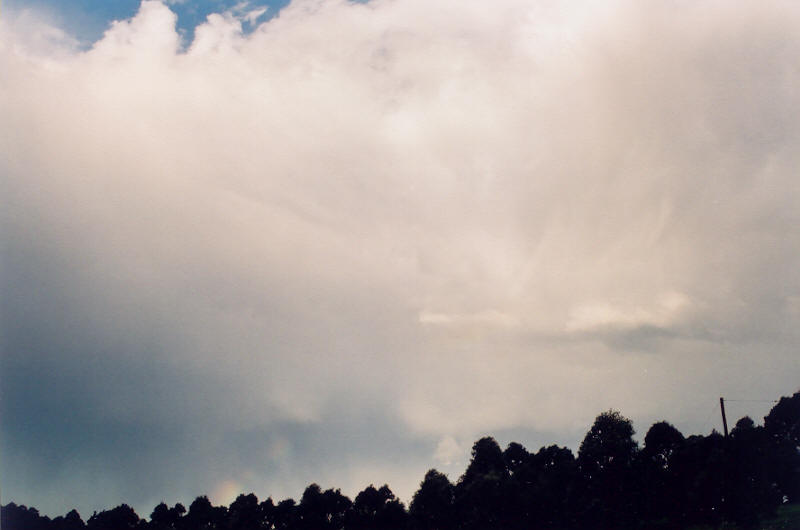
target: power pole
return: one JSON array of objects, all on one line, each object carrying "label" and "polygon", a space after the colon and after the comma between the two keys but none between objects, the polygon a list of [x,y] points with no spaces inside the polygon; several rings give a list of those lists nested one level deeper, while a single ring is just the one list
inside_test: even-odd
[{"label": "power pole", "polygon": [[728,436],[728,430],[726,416],[725,414],[724,401],[723,397],[720,397],[720,405],[723,425],[725,438],[729,437]]}]

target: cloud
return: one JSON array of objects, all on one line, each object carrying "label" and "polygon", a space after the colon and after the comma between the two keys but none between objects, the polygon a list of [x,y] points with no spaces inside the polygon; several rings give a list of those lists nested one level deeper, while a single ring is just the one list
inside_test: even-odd
[{"label": "cloud", "polygon": [[452,436],[446,436],[438,442],[434,458],[440,465],[449,465],[456,459],[462,456],[466,452]]},{"label": "cloud", "polygon": [[652,308],[623,308],[612,306],[608,302],[592,303],[577,307],[572,312],[566,325],[566,330],[571,332],[578,331],[588,331],[605,328],[620,328],[624,329],[645,326],[659,328],[665,328],[671,325],[678,315],[691,303],[684,294],[671,292],[662,294]]},{"label": "cloud", "polygon": [[435,313],[423,311],[419,314],[419,322],[425,324],[483,324],[491,326],[513,326],[517,324],[515,318],[495,310],[486,310],[478,313],[466,315],[458,314]]},{"label": "cloud", "polygon": [[77,503],[89,512],[124,501],[144,507],[209,492],[227,499],[233,484],[266,495],[298,495],[313,480],[354,494],[369,482],[387,482],[407,500],[431,464],[464,461],[468,441],[491,432],[534,432],[524,444],[577,443],[597,413],[613,407],[634,418],[639,430],[664,417],[688,432],[709,428],[704,404],[730,393],[772,398],[795,391],[798,300],[800,293],[798,153],[798,9],[781,1],[749,6],[702,2],[677,10],[665,4],[503,2],[489,9],[481,2],[297,0],[265,23],[249,7],[210,16],[184,48],[168,5],[146,0],[132,19],[115,22],[90,49],[79,50],[69,35],[26,12],[0,21],[0,172],[3,188],[2,450],[5,496],[55,512]]},{"label": "cloud", "polygon": [[256,23],[269,9],[265,6],[261,6],[253,8],[252,9],[249,1],[243,1],[234,5],[229,12],[235,16],[237,16],[242,20],[252,25]]}]

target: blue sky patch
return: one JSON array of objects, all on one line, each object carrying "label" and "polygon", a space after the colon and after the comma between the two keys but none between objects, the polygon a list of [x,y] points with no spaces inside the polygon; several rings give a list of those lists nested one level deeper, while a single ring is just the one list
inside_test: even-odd
[{"label": "blue sky patch", "polygon": [[[74,36],[87,47],[98,40],[113,21],[128,19],[135,15],[140,5],[140,0],[77,0],[69,2],[50,0],[6,0],[3,4],[3,8],[15,11],[30,9],[47,12],[52,18],[54,23]],[[254,10],[265,6],[267,10],[257,21],[262,22],[277,15],[282,8],[289,4],[289,0],[271,0],[244,2],[240,0],[222,0],[200,1],[185,0],[177,2],[166,2],[178,17],[178,29],[186,43],[193,39],[195,27],[203,22],[209,14],[226,12],[241,6],[240,10]],[[255,26],[244,22],[244,31],[251,30]]]}]

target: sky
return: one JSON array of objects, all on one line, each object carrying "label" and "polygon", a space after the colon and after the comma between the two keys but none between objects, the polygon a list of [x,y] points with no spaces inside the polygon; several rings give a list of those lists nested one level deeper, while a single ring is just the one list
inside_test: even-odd
[{"label": "sky", "polygon": [[[38,19],[69,33],[84,48],[88,48],[100,39],[113,21],[126,20],[135,16],[140,6],[140,0],[71,0],[67,2],[52,0],[4,0],[1,7],[14,13],[16,19],[20,11],[35,12]],[[244,31],[249,32],[261,22],[267,21],[278,14],[281,8],[289,4],[288,0],[245,1],[239,0],[166,0],[165,2],[178,17],[175,26],[181,38],[182,44],[188,44],[194,39],[194,28],[205,22],[208,15],[230,13],[237,15],[241,18]]]},{"label": "sky", "polygon": [[532,450],[555,443],[576,450],[597,414],[612,408],[632,419],[640,441],[652,423],[666,419],[687,435],[720,430],[719,397],[742,400],[728,403],[729,424],[746,414],[761,422],[775,399],[799,391],[800,284],[800,5],[794,2],[642,1],[476,0],[293,0],[289,5],[230,2],[27,2],[5,0],[0,17],[0,163],[2,238],[0,397],[0,496],[54,516],[76,507],[83,517],[125,502],[147,517],[158,502],[189,504],[198,494],[227,505],[238,493],[297,498],[312,481],[353,496],[369,484],[387,484],[407,503],[430,467],[458,480],[475,439],[491,434],[503,445],[516,440]]}]

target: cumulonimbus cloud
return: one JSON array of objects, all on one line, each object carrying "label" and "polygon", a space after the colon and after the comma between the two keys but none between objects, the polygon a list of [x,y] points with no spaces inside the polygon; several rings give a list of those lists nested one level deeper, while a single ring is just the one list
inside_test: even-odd
[{"label": "cumulonimbus cloud", "polygon": [[[559,3],[393,0],[296,0],[269,21],[256,25],[257,10],[213,15],[183,44],[168,5],[145,0],[134,18],[117,22],[88,50],[30,13],[7,16],[0,23],[0,167],[5,191],[4,380],[38,363],[43,385],[59,369],[62,386],[50,385],[53,401],[64,391],[90,417],[136,426],[149,422],[156,437],[172,424],[203,460],[223,448],[208,441],[247,429],[323,429],[335,438],[393,423],[415,449],[419,468],[389,471],[412,487],[436,455],[447,461],[477,433],[528,426],[558,438],[530,443],[574,442],[598,411],[612,406],[644,420],[686,415],[685,426],[705,428],[693,402],[740,388],[771,398],[793,390],[800,281],[798,210],[799,10],[781,1],[750,5],[701,2],[681,7],[631,2]],[[207,491],[222,485],[275,484],[276,473],[267,469],[208,482]],[[333,456],[328,476],[372,476]],[[298,436],[280,437],[287,454],[303,459]],[[25,453],[21,434],[5,438],[11,454]],[[7,393],[4,402],[22,405],[23,394]],[[295,485],[315,480],[311,469]],[[348,422],[330,421],[345,410]],[[37,489],[33,478],[20,491]]]}]

